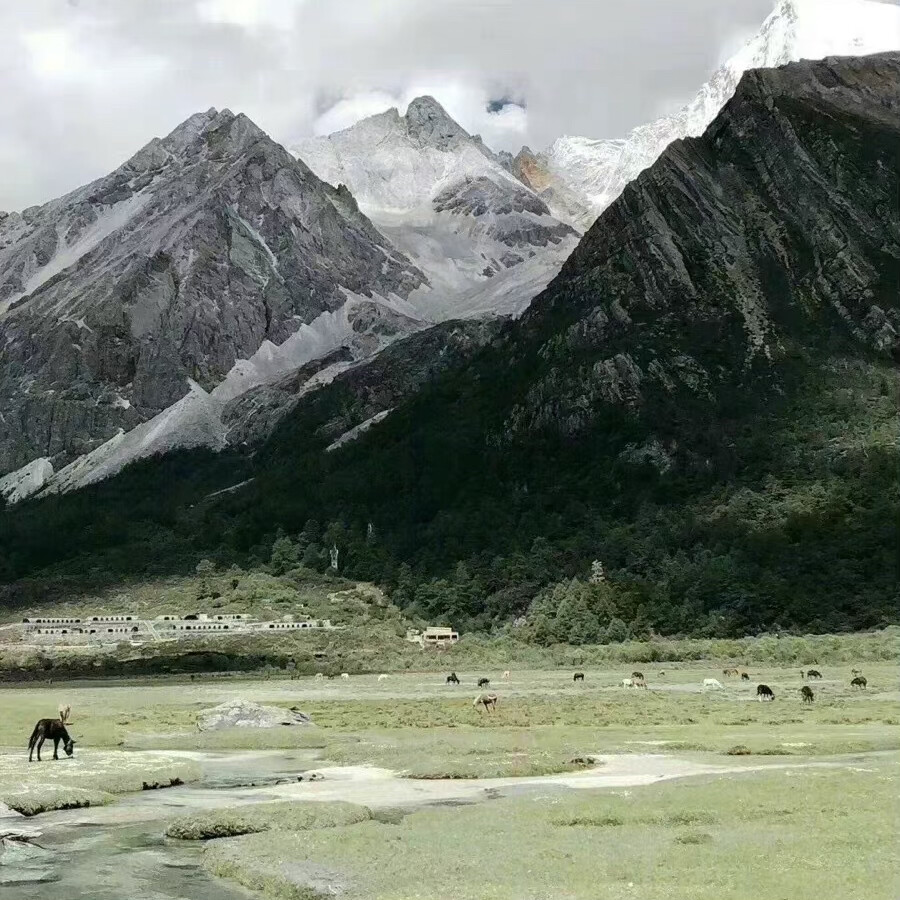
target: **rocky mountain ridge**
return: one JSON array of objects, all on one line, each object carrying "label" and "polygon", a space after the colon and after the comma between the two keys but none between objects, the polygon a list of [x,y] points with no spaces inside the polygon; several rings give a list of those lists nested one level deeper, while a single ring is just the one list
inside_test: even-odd
[{"label": "rocky mountain ridge", "polygon": [[403,301],[426,277],[361,214],[349,193],[328,186],[242,115],[212,110],[191,117],[164,139],[155,139],[111,175],[50,203],[6,216],[0,224],[0,409],[0,474],[42,458],[57,468],[186,400],[216,391],[227,398],[357,338],[362,356],[398,335],[422,328]]}]

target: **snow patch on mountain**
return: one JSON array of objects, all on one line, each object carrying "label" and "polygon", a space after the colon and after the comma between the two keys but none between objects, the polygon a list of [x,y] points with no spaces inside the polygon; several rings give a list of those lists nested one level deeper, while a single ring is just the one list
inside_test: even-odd
[{"label": "snow patch on mountain", "polygon": [[309,362],[323,357],[342,346],[349,346],[359,358],[381,349],[393,340],[421,329],[426,324],[410,315],[412,308],[399,299],[367,298],[345,289],[346,302],[337,310],[322,313],[310,323],[302,325],[279,346],[266,339],[250,358],[236,362],[222,382],[212,390],[211,396],[223,405],[257,386],[272,383]]},{"label": "snow patch on mountain", "polygon": [[0,479],[0,495],[9,503],[16,503],[36,493],[43,488],[53,475],[53,466],[48,458],[39,458],[32,461],[20,469],[10,473]]},{"label": "snow patch on mountain", "polygon": [[332,452],[337,449],[354,440],[374,426],[382,421],[392,412],[392,407],[381,411],[347,431],[326,447],[326,452]]},{"label": "snow patch on mountain", "polygon": [[163,454],[178,448],[207,447],[221,450],[225,445],[225,430],[221,421],[222,404],[213,398],[195,382],[189,382],[189,391],[183,398],[153,418],[127,432],[121,431],[90,453],[80,457],[54,475],[43,489],[44,494],[63,492],[81,488],[114,475],[130,463],[140,459]]},{"label": "snow patch on mountain", "polygon": [[[35,291],[52,278],[77,263],[80,259],[93,250],[105,239],[122,228],[144,208],[152,195],[148,192],[140,192],[115,204],[101,208],[95,221],[70,243],[67,242],[62,220],[54,225],[57,233],[56,249],[51,258],[44,264],[36,263],[33,258],[29,262],[30,271],[24,272],[25,277],[23,290],[0,301],[0,316],[14,304]],[[0,265],[4,262],[0,253]]]}]

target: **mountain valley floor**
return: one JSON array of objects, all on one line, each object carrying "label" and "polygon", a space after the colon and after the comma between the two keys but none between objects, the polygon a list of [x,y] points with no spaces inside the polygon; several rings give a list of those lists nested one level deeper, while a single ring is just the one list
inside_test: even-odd
[{"label": "mountain valley floor", "polygon": [[[46,812],[28,821],[56,840],[69,829],[140,824],[144,841],[162,842],[160,852],[181,853],[188,844],[206,872],[275,898],[342,896],[350,900],[427,898],[690,898],[694,900],[827,900],[851,897],[893,900],[900,871],[888,837],[898,822],[899,696],[895,662],[864,660],[816,665],[822,679],[802,678],[800,665],[735,664],[750,680],[723,675],[730,658],[582,668],[585,681],[573,682],[574,666],[456,668],[462,685],[447,685],[442,671],[353,675],[347,679],[214,678],[210,676],[20,685],[0,688],[0,800],[15,805],[22,788],[51,776],[58,789]],[[198,713],[234,698],[305,711],[314,726],[198,731]],[[72,706],[75,759],[28,765],[23,747],[36,718],[54,713],[60,701]],[[142,779],[132,777],[89,799],[92,808],[52,812],[65,803],[65,789],[94,788],[118,754],[131,774],[145,764],[151,782],[177,776],[186,785],[130,796]],[[472,702],[481,689],[499,695],[496,712],[477,712]],[[638,667],[647,678],[646,691],[621,685]],[[775,702],[756,702],[757,684],[772,686]],[[867,678],[866,689],[851,687],[854,668]],[[816,700],[804,704],[799,690],[811,685]],[[196,838],[216,837],[197,850]],[[31,887],[27,897],[50,897]],[[226,766],[230,777],[210,776]]]}]

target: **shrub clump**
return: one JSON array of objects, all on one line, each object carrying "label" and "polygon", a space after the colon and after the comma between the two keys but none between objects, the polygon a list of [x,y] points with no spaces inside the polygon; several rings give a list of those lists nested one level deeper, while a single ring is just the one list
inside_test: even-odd
[{"label": "shrub clump", "polygon": [[709,844],[713,842],[713,837],[709,833],[703,832],[692,831],[677,835],[674,839],[676,843],[686,845],[696,845]]},{"label": "shrub clump", "polygon": [[166,831],[168,837],[183,840],[204,840],[258,833],[272,829],[280,831],[302,831],[355,824],[372,818],[372,812],[366,807],[344,802],[300,802],[284,801],[210,810],[179,818],[170,823]]},{"label": "shrub clump", "polygon": [[752,751],[746,745],[736,745],[725,751],[725,755],[734,756],[742,756],[751,755]]}]

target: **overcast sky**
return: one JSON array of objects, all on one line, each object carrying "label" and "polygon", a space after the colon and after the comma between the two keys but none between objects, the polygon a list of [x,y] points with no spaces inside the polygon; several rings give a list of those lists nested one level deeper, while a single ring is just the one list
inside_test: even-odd
[{"label": "overcast sky", "polygon": [[424,93],[431,93],[470,131],[479,132],[494,149],[543,148],[562,133],[614,138],[688,100],[720,62],[750,36],[773,7],[775,0],[0,0],[0,209],[16,209],[50,199],[113,169],[154,136],[163,136],[193,112],[215,106],[244,112],[283,144],[309,134],[326,133]]}]

